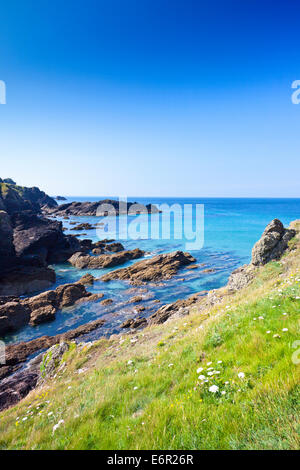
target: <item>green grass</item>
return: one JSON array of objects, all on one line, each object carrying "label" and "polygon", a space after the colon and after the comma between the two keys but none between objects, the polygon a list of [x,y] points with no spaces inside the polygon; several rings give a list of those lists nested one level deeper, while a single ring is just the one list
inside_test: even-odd
[{"label": "green grass", "polygon": [[[293,243],[293,250],[278,263],[270,263],[262,269],[252,285],[243,291],[232,295],[223,290],[224,302],[204,312],[194,309],[189,316],[144,330],[133,336],[113,336],[110,340],[103,339],[90,347],[73,347],[65,355],[66,367],[40,389],[34,391],[15,407],[0,414],[0,449],[295,449],[299,449],[300,373],[296,341],[300,339],[299,329],[300,293],[299,247]],[[201,373],[210,379],[203,383],[197,378]],[[218,392],[212,393],[208,389],[213,384],[219,387]],[[54,432],[53,427],[61,420],[65,420]],[[210,368],[221,373],[209,376]],[[241,371],[245,374],[244,379],[237,376]],[[134,336],[138,342],[130,341]],[[84,373],[77,373],[83,367]],[[203,371],[196,373],[201,366]]]}]

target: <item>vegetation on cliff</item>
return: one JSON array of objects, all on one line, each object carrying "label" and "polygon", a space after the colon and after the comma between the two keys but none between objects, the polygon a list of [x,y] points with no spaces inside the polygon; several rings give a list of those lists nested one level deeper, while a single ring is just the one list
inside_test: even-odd
[{"label": "vegetation on cliff", "polygon": [[16,406],[0,414],[0,448],[29,449],[291,449],[299,448],[300,375],[299,326],[300,286],[300,249],[298,224],[296,237],[289,242],[290,248],[279,261],[273,261],[260,268],[250,285],[235,293],[226,287],[217,291],[223,301],[211,308],[199,311],[196,306],[192,306],[189,315],[147,328],[131,335],[115,336],[91,344],[71,345],[59,366],[55,377],[50,379],[41,387],[32,392]]}]

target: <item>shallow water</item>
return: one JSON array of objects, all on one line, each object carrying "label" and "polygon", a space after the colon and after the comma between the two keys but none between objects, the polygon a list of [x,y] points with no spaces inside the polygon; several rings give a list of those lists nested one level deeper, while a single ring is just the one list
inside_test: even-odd
[{"label": "shallow water", "polygon": [[[204,290],[218,288],[226,284],[229,274],[237,267],[250,261],[253,244],[258,240],[267,224],[274,218],[278,218],[286,225],[300,217],[300,199],[227,199],[214,198],[182,199],[136,198],[128,199],[143,204],[178,204],[180,209],[185,204],[204,204],[204,247],[195,251],[189,250],[196,259],[197,264],[204,263],[206,268],[214,268],[214,273],[201,273],[201,268],[193,270],[181,269],[174,278],[158,285],[148,284],[142,294],[146,299],[142,304],[147,309],[140,314],[147,317],[162,305]],[[127,282],[112,281],[108,283],[97,281],[93,287],[87,287],[92,292],[103,292],[106,298],[111,298],[114,302],[106,307],[94,302],[84,304],[58,312],[55,321],[34,327],[28,326],[4,339],[8,342],[17,342],[32,339],[46,334],[53,335],[64,332],[101,317],[106,319],[105,326],[88,335],[90,340],[119,331],[119,326],[125,319],[136,315],[133,305],[128,303],[129,298],[140,292],[140,288],[133,288]],[[171,219],[171,238],[166,240],[150,239],[151,223],[160,225],[167,216],[164,212],[154,219],[147,215],[138,216],[140,233],[149,233],[145,239],[129,240],[120,239],[126,249],[141,248],[147,252],[148,256],[178,250],[186,250],[186,238],[182,235],[180,239],[174,238],[174,228],[178,229],[179,219]],[[57,285],[75,281],[88,271],[98,278],[110,269],[78,270],[67,263],[54,266],[57,274]],[[77,217],[71,216],[69,220],[60,219],[67,229],[64,233],[80,233],[71,230],[70,222],[75,221],[79,223],[88,222],[93,225],[101,219],[96,217]],[[87,238],[97,241],[99,237],[95,230],[88,230],[79,238]],[[102,232],[102,238],[116,238],[107,226],[107,217]],[[90,201],[103,199],[102,197],[88,198],[72,197],[68,201]],[[138,219],[132,216],[127,219],[127,226]],[[188,221],[195,225],[195,211]],[[159,299],[161,303],[154,303],[153,299]]]}]

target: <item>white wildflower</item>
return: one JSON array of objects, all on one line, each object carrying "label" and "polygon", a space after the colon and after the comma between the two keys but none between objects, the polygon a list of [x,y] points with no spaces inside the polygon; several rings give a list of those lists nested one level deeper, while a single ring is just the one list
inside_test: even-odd
[{"label": "white wildflower", "polygon": [[238,375],[239,378],[243,379],[245,376],[246,375],[242,372],[239,372]]},{"label": "white wildflower", "polygon": [[53,426],[53,434],[64,422],[64,420],[60,420],[57,424]]},{"label": "white wildflower", "polygon": [[219,389],[219,387],[215,385],[213,385],[209,387],[209,391],[212,393],[216,393]]}]

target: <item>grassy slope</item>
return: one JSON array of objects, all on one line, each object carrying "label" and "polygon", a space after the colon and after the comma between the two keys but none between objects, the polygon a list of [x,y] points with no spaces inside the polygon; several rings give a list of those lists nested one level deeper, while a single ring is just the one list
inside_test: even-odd
[{"label": "grassy slope", "polygon": [[[73,345],[65,357],[66,366],[41,389],[34,391],[15,407],[0,414],[0,448],[36,449],[299,449],[300,373],[300,347],[299,326],[300,298],[300,251],[299,240],[292,240],[293,250],[286,254],[280,262],[272,262],[265,266],[251,285],[243,291],[230,296],[225,289],[219,291],[224,295],[223,303],[199,314],[195,308],[189,316],[141,331],[137,335],[103,339],[91,347]],[[210,377],[208,383],[201,384],[197,370],[200,366],[204,369],[201,373],[207,376],[208,368],[221,372]],[[207,390],[213,383],[220,388],[215,394]],[[52,429],[60,420],[65,420],[56,431]],[[238,372],[244,372],[245,378],[238,378]]]}]

